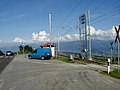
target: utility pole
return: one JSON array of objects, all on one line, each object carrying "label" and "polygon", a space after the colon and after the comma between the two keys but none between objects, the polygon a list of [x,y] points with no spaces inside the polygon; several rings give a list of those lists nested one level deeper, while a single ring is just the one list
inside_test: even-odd
[{"label": "utility pole", "polygon": [[112,54],[113,46],[113,42],[110,42],[110,46],[111,58],[111,64],[112,62]]},{"label": "utility pole", "polygon": [[58,34],[58,55],[60,51],[60,37],[59,39],[60,35],[59,37],[59,31]]},{"label": "utility pole", "polygon": [[88,56],[87,54],[88,52],[88,44],[87,40],[88,42],[87,38],[88,34],[87,36],[86,22],[86,14],[85,13],[79,17],[80,24],[79,27],[81,25],[82,28],[79,28],[80,32],[80,39],[81,43],[80,41],[81,45],[81,49],[80,47],[81,51],[81,54],[84,59],[86,58],[87,60]]},{"label": "utility pole", "polygon": [[88,33],[89,45],[89,60],[92,60],[91,53],[91,39],[90,26],[90,11],[88,9]]},{"label": "utility pole", "polygon": [[80,22],[80,18],[78,18],[78,22],[79,22],[78,26],[78,30],[80,42],[80,55],[82,55],[82,46],[81,33]]},{"label": "utility pole", "polygon": [[117,42],[118,55],[118,73],[120,68],[119,65],[120,64],[119,57],[119,47],[120,37],[119,33],[120,29],[120,24],[117,30],[117,27],[115,27],[116,34],[115,43]]},{"label": "utility pole", "polygon": [[49,22],[50,34],[50,44],[51,42],[51,37],[52,25],[52,16],[50,12],[49,15]]},{"label": "utility pole", "polygon": [[118,73],[119,71],[119,40],[117,41],[118,45]]}]

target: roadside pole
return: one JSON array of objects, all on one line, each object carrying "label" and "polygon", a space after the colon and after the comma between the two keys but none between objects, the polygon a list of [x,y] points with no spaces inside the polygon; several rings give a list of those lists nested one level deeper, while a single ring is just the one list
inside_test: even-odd
[{"label": "roadside pole", "polygon": [[120,38],[119,34],[120,28],[120,24],[117,30],[117,27],[115,27],[116,34],[115,43],[117,42],[117,47],[118,51],[117,49],[118,53],[118,73],[120,68],[119,67],[119,46]]},{"label": "roadside pole", "polygon": [[91,53],[91,40],[90,27],[90,11],[88,9],[88,32],[89,44],[89,60],[92,60]]},{"label": "roadside pole", "polygon": [[50,44],[51,42],[51,37],[52,25],[52,16],[50,12],[49,15],[49,23],[50,35]]},{"label": "roadside pole", "polygon": [[25,43],[22,43],[23,51],[23,55],[24,57],[25,47]]},{"label": "roadside pole", "polygon": [[113,49],[113,42],[110,42],[110,50],[111,56],[110,54],[111,60],[111,64],[112,62],[112,61],[113,57],[112,59],[113,55],[112,51]]},{"label": "roadside pole", "polygon": [[118,43],[118,73],[119,71],[119,39],[117,43]]},{"label": "roadside pole", "polygon": [[60,51],[60,40],[59,31],[58,33],[58,55]]},{"label": "roadside pole", "polygon": [[109,75],[110,71],[110,59],[108,59],[108,71],[107,69]]}]

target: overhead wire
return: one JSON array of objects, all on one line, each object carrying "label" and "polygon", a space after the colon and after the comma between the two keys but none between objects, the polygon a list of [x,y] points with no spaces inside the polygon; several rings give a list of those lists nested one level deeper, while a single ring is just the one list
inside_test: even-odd
[{"label": "overhead wire", "polygon": [[91,24],[95,24],[105,20],[117,15],[118,14],[120,14],[120,10],[119,12],[111,14],[109,17],[105,17],[102,19]]},{"label": "overhead wire", "polygon": [[[83,9],[79,15],[80,15],[86,11],[87,9],[91,7],[92,3],[94,3],[95,0],[92,0],[90,4],[88,5],[86,5],[88,6],[84,8],[86,9]],[[76,20],[76,16],[75,18],[71,20],[68,24],[69,25],[74,21]]]},{"label": "overhead wire", "polygon": [[99,9],[101,7],[102,7],[106,0],[104,0],[99,4],[97,4],[97,8],[96,6],[92,11],[91,9],[91,13],[93,13]]},{"label": "overhead wire", "polygon": [[55,30],[54,34],[61,26],[63,27],[65,26],[62,26],[63,24],[72,14],[80,4],[81,3],[83,2],[80,0],[76,5],[69,13],[63,20]]},{"label": "overhead wire", "polygon": [[[92,3],[94,3],[95,0],[93,0],[89,3],[90,4],[86,6],[88,7],[84,7],[86,8],[82,10],[81,14],[85,12],[87,9],[91,7]],[[69,24],[75,20],[77,19],[75,18],[73,19],[72,19],[70,23],[69,22],[67,26],[69,26]]]},{"label": "overhead wire", "polygon": [[109,14],[113,12],[114,12],[114,10],[120,7],[120,5],[118,5],[118,6],[113,8],[106,12],[101,15],[100,15],[97,17],[91,20],[91,22],[92,22],[103,17],[104,17]]}]

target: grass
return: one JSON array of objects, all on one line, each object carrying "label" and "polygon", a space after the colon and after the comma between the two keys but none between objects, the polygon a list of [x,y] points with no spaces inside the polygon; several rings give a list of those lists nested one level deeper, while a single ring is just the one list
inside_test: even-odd
[{"label": "grass", "polygon": [[[58,56],[58,60],[65,61],[63,62],[71,63],[84,64],[94,63],[95,64],[106,64],[107,62],[107,60],[95,60],[95,59],[91,61],[87,60],[76,60],[74,61],[68,58],[69,57],[62,56]],[[112,71],[108,74],[107,71],[105,71],[99,72],[102,74],[111,76],[112,77],[120,79],[120,70],[118,73],[118,70],[113,70],[115,71]]]},{"label": "grass", "polygon": [[77,57],[77,59],[75,56],[75,61],[72,60],[66,56],[63,56],[59,55],[58,58],[58,60],[65,61],[63,62],[71,63],[84,64],[95,64],[102,65],[107,63],[107,60],[98,60],[94,59],[90,61],[91,60],[83,60]]},{"label": "grass", "polygon": [[113,70],[115,71],[112,71],[108,74],[107,71],[105,71],[99,72],[102,74],[111,76],[112,77],[120,79],[120,70],[119,73],[117,69]]},{"label": "grass", "polygon": [[58,56],[58,60],[59,60],[69,63],[74,63],[76,61],[73,61],[67,57],[63,56]]}]

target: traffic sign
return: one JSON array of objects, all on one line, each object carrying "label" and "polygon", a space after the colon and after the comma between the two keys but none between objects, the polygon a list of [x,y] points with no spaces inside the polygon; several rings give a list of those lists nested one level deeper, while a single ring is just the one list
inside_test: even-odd
[{"label": "traffic sign", "polygon": [[113,42],[110,42],[110,49],[113,49]]},{"label": "traffic sign", "polygon": [[117,31],[117,27],[115,27],[116,35],[115,43],[117,42],[117,38],[120,43],[120,38],[119,34],[120,28],[120,24]]},{"label": "traffic sign", "polygon": [[22,43],[22,47],[25,47],[27,45],[24,43]]}]

